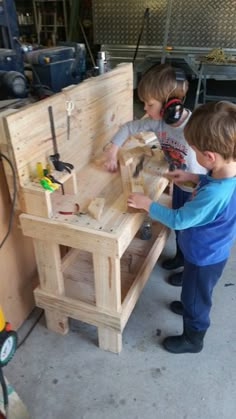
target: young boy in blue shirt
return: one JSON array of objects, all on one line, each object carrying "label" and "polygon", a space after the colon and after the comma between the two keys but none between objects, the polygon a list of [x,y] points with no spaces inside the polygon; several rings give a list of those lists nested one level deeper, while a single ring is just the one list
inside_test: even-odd
[{"label": "young boy in blue shirt", "polygon": [[146,210],[153,219],[157,220],[171,228],[179,230],[178,243],[184,255],[184,266],[181,302],[174,301],[171,305],[172,311],[183,315],[183,334],[179,336],[171,336],[166,338],[163,343],[166,350],[173,353],[200,352],[203,347],[204,336],[210,324],[210,311],[212,303],[212,291],[222,273],[228,257],[232,243],[236,236],[236,105],[228,102],[212,102],[201,106],[195,110],[186,125],[184,131],[186,140],[195,152],[197,160],[209,172],[205,175],[198,175],[180,170],[169,172],[168,176],[177,184],[188,181],[194,182],[196,186],[192,194],[192,198],[179,209],[170,209],[161,205],[142,194],[132,193],[128,199],[128,205],[132,207]]},{"label": "young boy in blue shirt", "polygon": [[[117,170],[118,163],[117,161],[118,151],[128,137],[141,131],[153,131],[156,135],[160,143],[162,149],[169,163],[170,171],[175,168],[182,169],[195,173],[206,173],[205,169],[198,164],[194,150],[189,146],[184,137],[184,128],[192,112],[184,107],[183,100],[188,90],[188,82],[182,69],[175,69],[168,64],[155,65],[144,74],[138,86],[138,95],[140,100],[144,102],[144,109],[149,117],[139,120],[131,121],[123,125],[114,136],[109,146],[105,151],[105,168],[112,172]],[[185,185],[174,185],[172,200],[172,207],[176,209],[182,206],[189,198],[193,189]],[[177,248],[176,256],[163,262],[162,268],[170,270],[183,266],[183,256],[177,242],[176,248]],[[182,273],[176,273],[169,278],[170,284],[177,286],[182,285]],[[176,231],[176,238],[179,232]]]}]

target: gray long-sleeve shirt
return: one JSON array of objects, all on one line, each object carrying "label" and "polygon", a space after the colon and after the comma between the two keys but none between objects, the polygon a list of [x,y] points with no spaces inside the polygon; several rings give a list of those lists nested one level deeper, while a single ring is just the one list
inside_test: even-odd
[{"label": "gray long-sleeve shirt", "polygon": [[[180,126],[176,127],[167,124],[162,120],[156,120],[148,118],[129,122],[123,125],[115,135],[112,140],[113,143],[120,147],[128,137],[142,131],[150,131],[155,133],[159,141],[167,161],[171,170],[178,168],[194,173],[201,174],[206,174],[206,169],[199,165],[196,159],[196,155],[194,151],[185,140],[183,130],[191,114],[189,110],[189,115]],[[189,191],[188,187],[183,186],[181,189]]]}]

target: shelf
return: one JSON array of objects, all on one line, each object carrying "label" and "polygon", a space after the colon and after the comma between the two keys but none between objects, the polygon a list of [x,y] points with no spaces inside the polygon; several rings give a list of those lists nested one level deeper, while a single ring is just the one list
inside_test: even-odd
[{"label": "shelf", "polygon": [[57,27],[55,28],[61,27],[65,27],[65,25],[51,25],[43,24],[40,26],[45,27]]},{"label": "shelf", "polygon": [[[56,46],[60,33],[60,40],[66,41],[68,37],[68,33],[67,12],[69,8],[68,0],[61,0],[57,1],[55,0],[51,1],[41,0],[33,0],[34,20],[35,18],[38,45],[44,41],[44,43],[50,40]],[[65,30],[62,32],[58,32],[60,28]],[[62,23],[56,23],[60,21]]]}]

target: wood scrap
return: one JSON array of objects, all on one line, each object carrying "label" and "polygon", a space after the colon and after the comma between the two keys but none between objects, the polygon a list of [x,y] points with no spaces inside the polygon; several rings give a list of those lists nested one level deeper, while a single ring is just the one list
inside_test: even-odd
[{"label": "wood scrap", "polygon": [[157,138],[157,137],[155,133],[153,132],[146,132],[143,131],[139,133],[140,135],[141,140],[145,143],[143,144],[148,144],[158,139]]},{"label": "wood scrap", "polygon": [[88,213],[95,219],[99,221],[102,215],[105,203],[105,199],[100,197],[101,198],[97,197],[98,198],[93,199],[90,203],[88,207]]}]

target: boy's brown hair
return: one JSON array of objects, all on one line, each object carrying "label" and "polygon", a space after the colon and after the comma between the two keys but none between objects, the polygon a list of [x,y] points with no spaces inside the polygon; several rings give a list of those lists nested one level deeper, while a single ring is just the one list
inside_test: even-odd
[{"label": "boy's brown hair", "polygon": [[212,102],[199,106],[192,114],[184,129],[184,133],[186,140],[189,144],[195,146],[200,151],[210,151],[218,153],[226,160],[232,159],[236,161],[236,105],[225,101],[219,102]]},{"label": "boy's brown hair", "polygon": [[188,88],[188,81],[176,80],[176,74],[174,69],[168,64],[160,64],[152,67],[144,74],[138,86],[138,95],[141,101],[147,101],[151,99],[154,99],[164,103],[169,99],[174,97],[180,99],[184,98],[187,92]]}]

